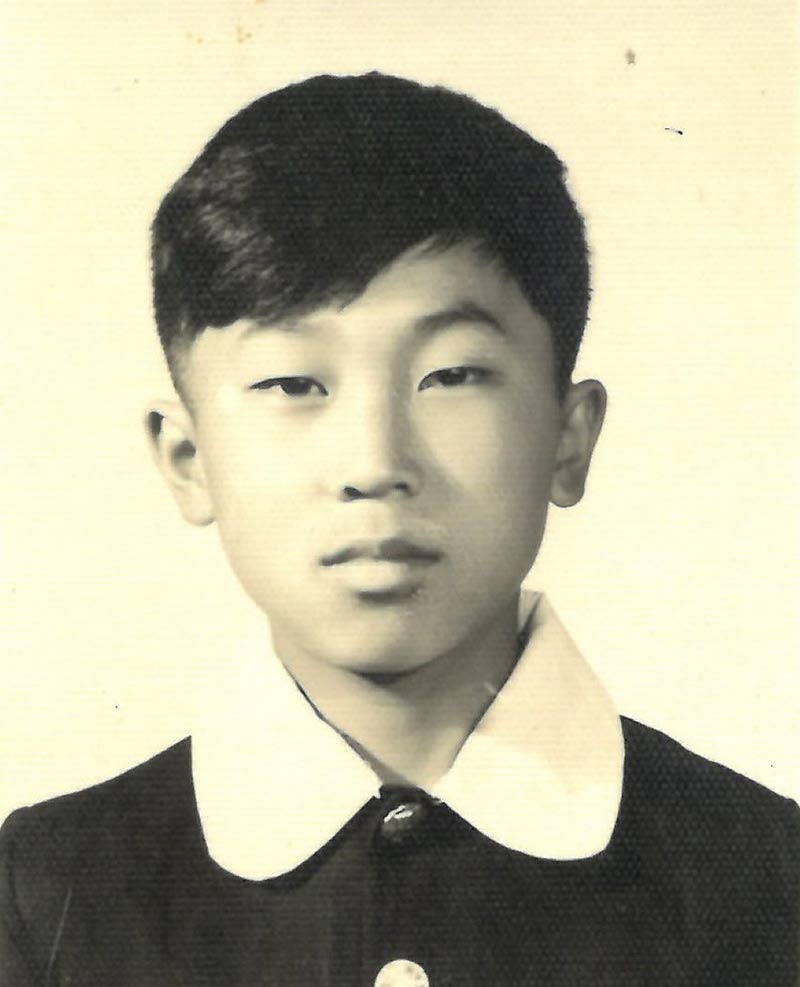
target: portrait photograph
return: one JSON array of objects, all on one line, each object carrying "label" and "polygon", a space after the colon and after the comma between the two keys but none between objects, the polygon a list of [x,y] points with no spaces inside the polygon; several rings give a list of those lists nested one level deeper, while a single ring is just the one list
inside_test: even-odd
[{"label": "portrait photograph", "polygon": [[789,0],[379,2],[10,0],[0,13],[5,67],[2,242],[6,356],[2,399],[2,716],[0,720],[0,986],[5,987],[529,987],[696,985],[787,987],[800,983],[800,459],[798,10]]}]

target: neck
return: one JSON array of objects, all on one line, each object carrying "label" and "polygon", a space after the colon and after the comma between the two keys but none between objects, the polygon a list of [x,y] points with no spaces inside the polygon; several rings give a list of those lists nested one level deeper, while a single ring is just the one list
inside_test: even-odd
[{"label": "neck", "polygon": [[405,783],[429,789],[450,768],[461,747],[510,674],[517,659],[517,599],[465,645],[440,656],[414,671],[395,675],[369,675],[304,656],[284,654],[276,640],[277,649],[292,675],[319,712],[372,767],[383,782]]}]

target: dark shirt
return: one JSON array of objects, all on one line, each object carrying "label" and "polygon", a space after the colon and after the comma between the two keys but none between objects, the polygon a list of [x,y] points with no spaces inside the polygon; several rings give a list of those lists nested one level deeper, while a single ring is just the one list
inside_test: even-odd
[{"label": "dark shirt", "polygon": [[621,807],[611,842],[602,853],[580,860],[546,860],[507,849],[485,837],[448,808],[416,790],[385,786],[330,843],[291,873],[272,880],[251,881],[229,874],[212,861],[205,847],[193,791],[189,739],[109,782],[14,813],[0,832],[0,983],[5,987],[267,985],[282,987],[373,987],[378,971],[390,960],[405,958],[424,968],[432,987],[624,985],[765,985],[798,985],[800,810],[797,805],[720,766],[692,754],[661,733],[624,718],[625,766]]}]

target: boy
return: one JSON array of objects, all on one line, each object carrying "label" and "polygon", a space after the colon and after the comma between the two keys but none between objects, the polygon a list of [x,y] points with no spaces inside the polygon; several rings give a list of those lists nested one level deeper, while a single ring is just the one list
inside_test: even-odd
[{"label": "boy", "polygon": [[798,807],[630,720],[621,720],[543,598],[519,590],[541,542],[548,505],[570,506],[580,500],[606,402],[599,382],[570,380],[589,305],[589,272],[583,226],[556,155],[493,112],[455,93],[372,74],[361,78],[316,78],[257,100],[226,124],[164,199],[153,226],[154,298],[159,333],[180,399],[150,408],[148,425],[157,461],[188,522],[217,524],[227,556],[242,585],[269,618],[273,656],[264,644],[214,704],[192,738],[104,785],[13,814],[3,830],[3,984],[365,985],[790,984],[797,980]]}]

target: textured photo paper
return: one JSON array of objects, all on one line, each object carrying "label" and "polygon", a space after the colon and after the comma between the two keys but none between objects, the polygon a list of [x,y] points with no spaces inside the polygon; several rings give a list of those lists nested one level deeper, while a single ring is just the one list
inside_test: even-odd
[{"label": "textured photo paper", "polygon": [[[291,4],[275,0],[227,3],[9,3],[2,14],[7,71],[3,176],[8,202],[2,226],[7,350],[3,414],[4,712],[0,729],[0,821],[17,809],[111,779],[192,734],[209,710],[255,706],[266,623],[228,566],[216,528],[186,525],[155,468],[145,426],[146,411],[176,399],[160,350],[153,313],[149,229],[162,197],[229,117],[267,92],[320,74],[357,75],[374,70],[469,95],[553,149],[567,167],[567,185],[587,224],[592,284],[588,324],[573,380],[602,380],[609,402],[582,500],[568,510],[550,507],[543,544],[524,586],[542,593],[619,711],[787,799],[798,800],[798,588],[797,105],[797,14],[790,3],[678,4],[489,3]],[[285,915],[274,932],[316,957],[315,923],[330,905],[323,890],[307,912],[310,928]],[[261,840],[254,805],[219,790],[243,853]],[[383,956],[419,965],[389,968],[384,983],[438,983],[432,960],[403,952]],[[303,805],[304,827],[333,837],[349,817],[345,798],[339,823],[327,822],[338,794]],[[54,948],[74,948],[63,894],[44,919]],[[320,756],[312,734],[295,742],[283,786],[299,785],[304,759]],[[197,968],[194,983],[260,982],[252,971]],[[542,724],[563,722],[557,697],[543,687],[533,708]],[[366,933],[325,947],[331,954],[376,949]],[[58,956],[31,983],[63,983]],[[246,944],[253,914],[227,916]],[[773,867],[797,873],[796,842]],[[552,983],[585,983],[578,967],[552,975]],[[382,963],[364,959],[358,975],[372,985]],[[235,745],[222,720],[217,751]],[[336,983],[335,965],[307,982]],[[501,502],[511,477],[494,477]],[[500,793],[475,771],[481,791]],[[200,923],[207,903],[186,911]],[[621,894],[619,909],[641,906]]]}]

